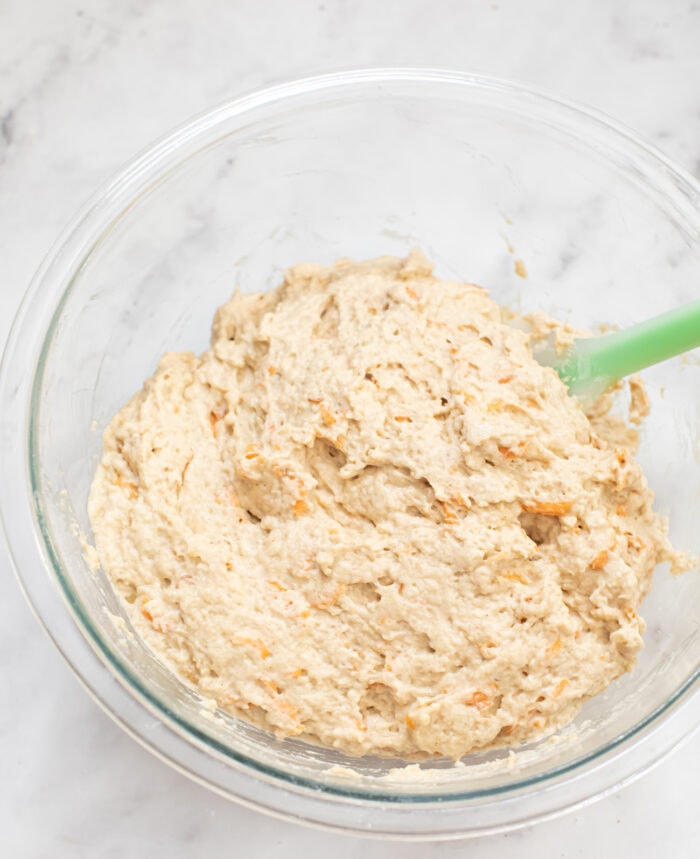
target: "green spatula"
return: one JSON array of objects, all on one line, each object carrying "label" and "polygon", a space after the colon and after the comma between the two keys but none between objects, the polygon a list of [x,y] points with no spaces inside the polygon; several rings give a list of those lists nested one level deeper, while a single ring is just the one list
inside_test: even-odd
[{"label": "green spatula", "polygon": [[612,384],[625,376],[700,346],[700,300],[699,300],[620,331],[597,337],[577,339],[565,352],[558,353],[549,345],[534,353],[536,358],[541,364],[553,367],[572,395],[589,402],[596,399]]}]

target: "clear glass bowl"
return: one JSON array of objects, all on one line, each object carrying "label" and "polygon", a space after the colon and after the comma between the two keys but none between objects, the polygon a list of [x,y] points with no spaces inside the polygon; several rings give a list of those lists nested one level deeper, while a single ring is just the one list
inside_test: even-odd
[{"label": "clear glass bowl", "polygon": [[[491,832],[543,818],[602,794],[638,773],[679,742],[699,722],[700,582],[696,570],[675,579],[662,567],[642,611],[649,624],[638,668],[587,705],[571,727],[551,739],[506,751],[469,755],[460,765],[349,758],[296,740],[282,741],[205,707],[197,694],[166,670],[136,636],[102,571],[91,571],[83,555],[82,534],[90,536],[85,503],[106,422],[151,373],[164,350],[206,349],[211,317],[237,286],[246,292],[275,286],[285,266],[303,260],[329,263],[339,256],[363,258],[421,247],[437,264],[437,274],[482,282],[499,301],[526,310],[540,308],[583,327],[626,325],[692,298],[700,282],[700,192],[695,182],[629,133],[596,115],[512,84],[438,71],[382,70],[328,76],[281,86],[220,106],[178,130],[129,165],[74,221],[41,267],[23,303],[8,343],[0,378],[2,462],[0,497],[6,532],[16,570],[41,622],[86,686],[116,720],[152,751],[218,792],[274,813],[335,828],[406,837],[440,837]],[[696,553],[700,548],[700,365],[686,356],[646,372],[653,407],[643,432],[640,455],[661,512],[669,515],[675,546]],[[516,274],[515,259],[523,261],[528,278]]]}]

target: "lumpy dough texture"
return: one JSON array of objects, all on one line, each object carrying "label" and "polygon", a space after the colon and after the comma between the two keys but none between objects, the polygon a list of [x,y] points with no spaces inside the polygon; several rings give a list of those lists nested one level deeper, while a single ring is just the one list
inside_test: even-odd
[{"label": "lumpy dough texture", "polygon": [[406,260],[385,257],[362,263],[341,260],[332,267],[302,264],[289,269],[280,287],[265,294],[237,294],[216,313],[210,350],[201,356],[168,353],[143,388],[116,416],[105,431],[103,456],[92,486],[89,511],[101,563],[128,604],[135,628],[171,667],[222,708],[282,736],[300,735],[352,754],[459,757],[471,751],[539,737],[571,720],[584,701],[634,665],[644,625],[637,612],[657,561],[676,561],[640,467],[632,458],[634,433],[601,407],[589,418],[552,371],[531,357],[532,331],[557,327],[540,314],[524,331],[479,286],[436,279],[427,260],[415,251]]}]

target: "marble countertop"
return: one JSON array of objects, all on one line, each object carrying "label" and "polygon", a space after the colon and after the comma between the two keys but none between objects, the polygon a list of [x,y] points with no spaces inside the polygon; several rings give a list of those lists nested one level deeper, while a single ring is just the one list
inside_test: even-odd
[{"label": "marble countertop", "polygon": [[[14,312],[41,257],[78,207],[113,171],[151,140],[214,102],[273,82],[322,71],[369,65],[439,66],[516,79],[597,108],[626,123],[690,171],[700,176],[700,0],[595,0],[571,5],[557,0],[293,0],[0,0],[0,347],[4,342]],[[0,855],[9,859],[49,859],[158,856],[183,857],[242,855],[249,857],[403,857],[471,856],[487,859],[518,857],[668,856],[678,859],[697,855],[700,827],[695,801],[700,763],[700,735],[696,734],[653,771],[602,800],[558,819],[509,834],[474,841],[424,845],[389,844],[321,833],[258,815],[213,795],[151,757],[111,722],[83,691],[30,614],[0,546],[0,761]]]}]

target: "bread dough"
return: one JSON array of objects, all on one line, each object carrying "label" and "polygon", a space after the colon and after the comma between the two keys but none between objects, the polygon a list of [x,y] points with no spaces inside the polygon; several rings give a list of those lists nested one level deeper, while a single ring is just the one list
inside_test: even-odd
[{"label": "bread dough", "polygon": [[[643,621],[636,612],[658,561],[677,561],[641,470],[633,458],[633,431],[599,405],[590,420],[553,372],[532,359],[531,334],[509,321],[483,288],[471,284],[438,280],[420,252],[403,259],[384,257],[360,264],[345,259],[328,268],[304,263],[289,269],[280,288],[263,294],[237,294],[216,313],[209,352],[167,354],[144,387],[109,424],[88,506],[101,564],[126,602],[139,634],[176,672],[227,711],[283,736],[300,735],[352,754],[452,756],[541,736],[571,720],[583,702],[632,667],[642,642]],[[539,313],[528,325],[537,334],[557,326]],[[571,329],[556,328],[565,340]]]}]

